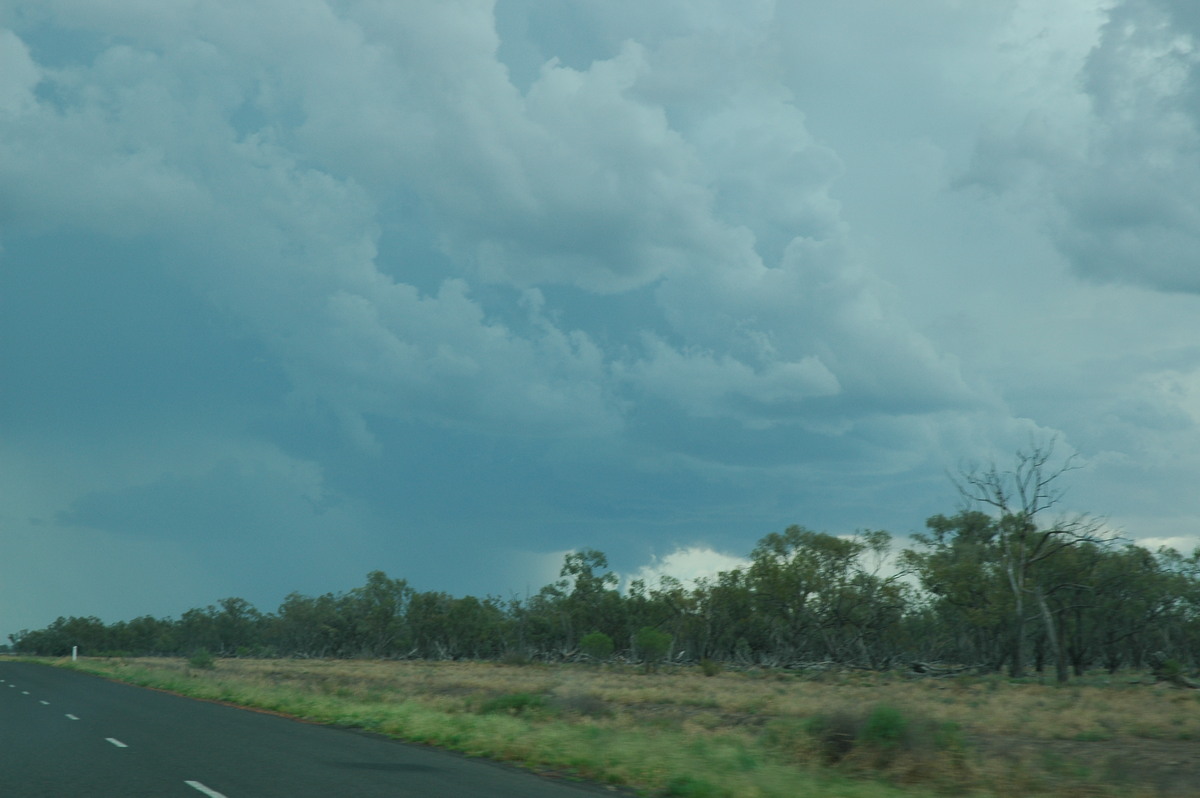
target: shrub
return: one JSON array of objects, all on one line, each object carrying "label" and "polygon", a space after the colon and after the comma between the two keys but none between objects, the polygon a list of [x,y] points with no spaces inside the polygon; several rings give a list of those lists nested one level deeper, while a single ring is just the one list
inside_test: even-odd
[{"label": "shrub", "polygon": [[1173,659],[1165,659],[1153,672],[1158,679],[1177,684],[1185,680],[1186,669],[1181,661]]},{"label": "shrub", "polygon": [[719,789],[706,780],[687,775],[682,775],[670,779],[662,795],[680,798],[721,798],[728,793]]},{"label": "shrub", "polygon": [[[822,714],[810,718],[805,725],[805,731],[825,764],[834,765],[845,760],[859,766],[880,769],[891,768],[900,761],[912,765],[924,761],[932,761],[936,754],[949,754],[951,762],[960,759],[966,747],[965,739],[956,723],[936,723],[930,718],[912,716],[890,705],[880,704],[865,712],[843,711]],[[789,747],[796,743],[783,727],[769,730],[777,744],[782,743]]]},{"label": "shrub", "polygon": [[500,662],[505,665],[514,666],[528,666],[533,664],[533,660],[528,653],[521,651],[508,651],[501,657]]},{"label": "shrub", "polygon": [[601,661],[608,660],[612,655],[615,648],[613,640],[605,633],[594,631],[583,637],[580,642],[580,649],[587,656],[595,660]]},{"label": "shrub", "polygon": [[701,659],[700,666],[703,674],[707,677],[713,677],[720,673],[722,669],[721,663],[706,657]]},{"label": "shrub", "polygon": [[611,717],[613,712],[609,704],[598,696],[586,694],[577,693],[557,697],[548,705],[557,712],[593,718]]},{"label": "shrub", "polygon": [[532,714],[546,710],[548,703],[544,696],[527,693],[513,693],[498,696],[490,699],[480,706],[479,714],[502,714],[517,715]]},{"label": "shrub", "polygon": [[946,721],[937,725],[933,734],[933,743],[937,750],[955,753],[961,753],[966,749],[967,743],[960,726],[952,721]]},{"label": "shrub", "polygon": [[878,705],[870,712],[858,737],[861,743],[880,749],[887,750],[899,748],[908,738],[909,722],[900,710],[887,705]]},{"label": "shrub", "polygon": [[206,649],[199,649],[188,659],[188,665],[194,669],[210,670],[214,669],[216,665],[213,655]]},{"label": "shrub", "polygon": [[671,636],[651,627],[643,627],[635,634],[635,644],[637,652],[645,664],[647,672],[654,670],[670,649],[671,641]]},{"label": "shrub", "polygon": [[825,764],[837,764],[854,749],[861,724],[861,720],[848,712],[842,711],[813,716],[806,725],[806,731],[817,744],[818,751]]}]

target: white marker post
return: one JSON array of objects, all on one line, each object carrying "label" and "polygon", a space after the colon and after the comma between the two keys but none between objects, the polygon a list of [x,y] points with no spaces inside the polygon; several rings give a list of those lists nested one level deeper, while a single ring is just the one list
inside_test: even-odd
[{"label": "white marker post", "polygon": [[72,662],[77,662],[77,657],[78,647],[73,645],[72,650]]}]

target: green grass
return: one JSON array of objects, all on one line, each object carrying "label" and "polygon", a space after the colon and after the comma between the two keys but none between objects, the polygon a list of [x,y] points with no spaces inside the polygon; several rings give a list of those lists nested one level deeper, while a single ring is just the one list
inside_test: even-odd
[{"label": "green grass", "polygon": [[753,735],[714,732],[700,736],[669,728],[641,729],[616,721],[589,718],[568,720],[557,718],[542,697],[518,692],[481,704],[475,712],[443,711],[393,696],[381,701],[363,701],[292,686],[245,682],[222,674],[220,669],[179,673],[135,664],[82,661],[64,667],[194,697],[282,713],[314,722],[365,729],[394,737],[526,766],[535,771],[563,772],[599,783],[626,787],[640,795],[713,796],[756,796],[760,798],[909,798],[932,794],[807,770],[759,746]]},{"label": "green grass", "polygon": [[899,798],[940,795],[1015,798],[1160,798],[1143,762],[1136,778],[1111,778],[1136,751],[1137,737],[1173,742],[1200,739],[1195,695],[1161,686],[1135,686],[1126,678],[1065,688],[992,676],[951,681],[901,679],[892,674],[818,673],[726,669],[708,676],[702,668],[665,668],[657,674],[611,663],[600,667],[519,663],[336,660],[217,660],[211,669],[180,659],[81,659],[74,667],[110,678],[340,726],[354,727],[606,785],[644,796]]},{"label": "green grass", "polygon": [[480,707],[479,712],[483,714],[500,714],[519,715],[543,713],[549,711],[549,703],[545,696],[526,693],[511,693],[498,696],[487,701]]}]

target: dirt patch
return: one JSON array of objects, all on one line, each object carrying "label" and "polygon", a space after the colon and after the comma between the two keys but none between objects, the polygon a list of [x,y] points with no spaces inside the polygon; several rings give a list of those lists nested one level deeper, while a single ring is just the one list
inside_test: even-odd
[{"label": "dirt patch", "polygon": [[1032,770],[1066,781],[1101,784],[1117,790],[1128,790],[1130,794],[1147,794],[1182,798],[1200,795],[1200,745],[1193,741],[1122,739],[1091,741],[1059,740],[1041,740],[1009,736],[968,735],[967,741],[980,760],[1005,763],[1014,768]]},{"label": "dirt patch", "polygon": [[713,729],[744,729],[753,730],[760,729],[771,720],[773,716],[757,713],[735,712],[684,704],[639,702],[620,704],[620,711],[639,722],[653,725],[673,722],[681,725],[688,721]]}]

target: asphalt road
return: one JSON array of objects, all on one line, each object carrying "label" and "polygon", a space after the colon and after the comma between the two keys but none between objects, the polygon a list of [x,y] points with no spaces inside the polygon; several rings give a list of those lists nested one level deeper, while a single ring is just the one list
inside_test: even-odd
[{"label": "asphalt road", "polygon": [[596,787],[552,780],[496,764],[355,732],[325,727],[117,683],[85,674],[29,663],[0,662],[0,796],[7,798],[101,798],[112,797],[197,798],[383,798],[581,798],[611,793]]}]

